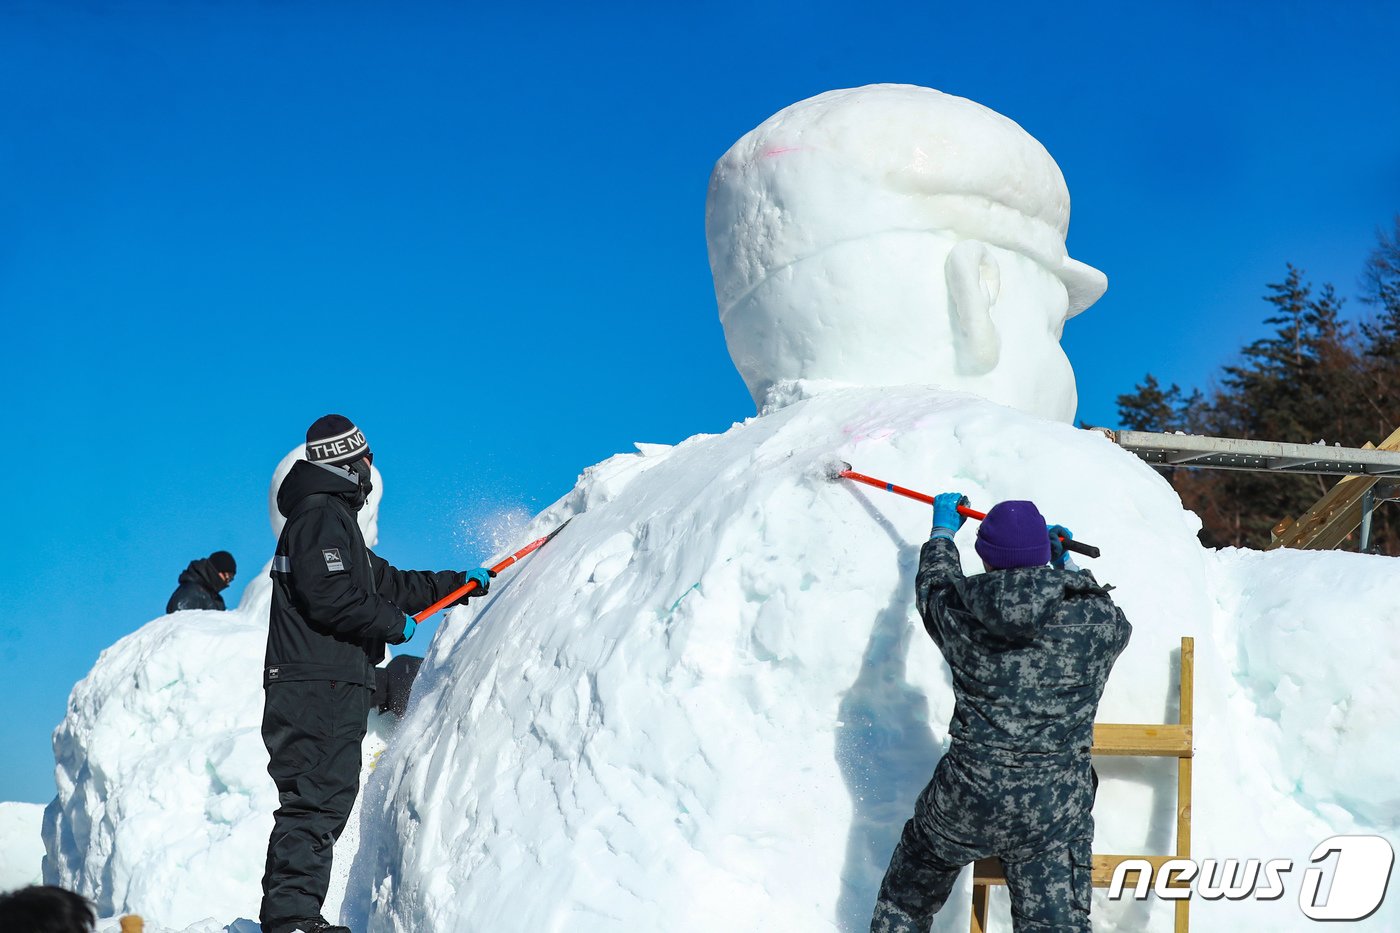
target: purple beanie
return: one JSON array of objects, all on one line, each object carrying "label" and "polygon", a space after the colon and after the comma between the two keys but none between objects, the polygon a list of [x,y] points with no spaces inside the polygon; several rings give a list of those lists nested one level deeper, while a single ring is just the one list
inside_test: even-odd
[{"label": "purple beanie", "polygon": [[975,550],[991,569],[1006,569],[1044,565],[1050,561],[1050,544],[1045,520],[1035,505],[1031,501],[1009,500],[994,505],[978,528]]}]

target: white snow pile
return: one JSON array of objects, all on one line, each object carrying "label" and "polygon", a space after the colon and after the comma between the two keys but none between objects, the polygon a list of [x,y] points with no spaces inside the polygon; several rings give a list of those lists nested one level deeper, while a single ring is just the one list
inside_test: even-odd
[{"label": "white snow pile", "polygon": [[[1343,553],[1210,551],[1197,544],[1198,521],[1154,471],[1098,434],[1071,428],[1075,381],[1057,341],[1064,323],[1103,292],[1103,276],[1067,256],[1068,192],[1053,160],[1014,123],[975,104],[925,89],[882,86],[820,96],[783,111],[739,142],[717,165],[707,217],[711,259],[727,344],[763,413],[717,435],[698,435],[672,447],[649,444],[586,469],[570,493],[536,517],[514,548],[572,519],[558,538],[497,579],[488,598],[451,613],[429,649],[409,712],[369,777],[352,837],[337,846],[337,872],[353,859],[340,917],[359,933],[669,930],[864,931],[896,837],[945,747],[953,700],[948,671],[912,607],[914,569],[931,520],[928,507],[829,476],[834,462],[928,493],[960,489],[979,507],[1025,497],[1104,553],[1090,565],[1135,625],[1100,707],[1101,722],[1174,722],[1179,639],[1196,638],[1194,854],[1198,859],[1294,859],[1282,899],[1192,900],[1194,930],[1273,932],[1309,928],[1297,901],[1314,846],[1337,833],[1376,834],[1395,844],[1400,827],[1400,641],[1392,637],[1394,562]],[[156,620],[110,649],[78,687],[55,738],[60,794],[49,811],[47,876],[97,899],[105,913],[141,912],[156,925],[204,933],[254,912],[274,795],[258,730],[266,586],[229,614],[184,613]],[[1167,854],[1175,847],[1176,771],[1173,760],[1100,759],[1095,852]],[[1096,930],[1169,931],[1170,904],[1110,900],[1096,893]],[[933,929],[961,933],[968,925],[970,878],[966,874]],[[1400,909],[1388,902],[1358,929],[1400,929]],[[957,537],[968,573],[979,570],[970,526]],[[996,894],[992,928],[1010,930],[1005,893]]]},{"label": "white snow pile", "polygon": [[40,834],[44,807],[38,804],[5,802],[0,804],[0,892],[38,883],[42,880],[42,863],[44,848]]},{"label": "white snow pile", "polygon": [[[944,747],[953,698],[946,668],[915,615],[911,597],[918,549],[929,533],[929,509],[823,475],[833,458],[905,486],[966,492],[976,505],[1026,497],[1104,552],[1092,565],[1136,626],[1099,710],[1102,722],[1164,722],[1176,715],[1174,653],[1183,634],[1197,638],[1195,851],[1199,856],[1307,859],[1314,845],[1337,832],[1396,833],[1393,741],[1400,651],[1386,634],[1388,559],[1342,554],[1206,552],[1194,540],[1198,523],[1154,471],[1101,437],[967,397],[920,389],[829,391],[725,432],[610,460],[585,472],[576,490],[537,519],[532,535],[574,516],[566,531],[496,588],[472,624],[443,627],[426,661],[414,707],[376,775],[356,890],[376,893],[349,916],[376,930],[864,929],[893,843]],[[1096,852],[1167,854],[1173,844],[1176,769],[1169,761],[1101,760]],[[1293,899],[1270,903],[1197,902],[1199,929],[1283,930],[1303,919]],[[1170,929],[1171,910],[1098,898],[1096,930]],[[941,914],[935,930],[966,929],[968,887]],[[971,527],[958,536],[968,573],[978,568]]]}]

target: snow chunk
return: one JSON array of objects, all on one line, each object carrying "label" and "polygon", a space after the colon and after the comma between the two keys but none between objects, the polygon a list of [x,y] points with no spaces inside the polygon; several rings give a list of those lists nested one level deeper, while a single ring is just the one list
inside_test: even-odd
[{"label": "snow chunk", "polygon": [[0,806],[0,893],[41,882],[44,847],[41,835],[44,805],[4,801]]}]

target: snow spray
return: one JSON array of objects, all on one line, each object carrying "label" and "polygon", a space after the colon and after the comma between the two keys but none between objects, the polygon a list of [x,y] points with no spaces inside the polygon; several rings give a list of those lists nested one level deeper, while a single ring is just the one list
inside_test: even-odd
[{"label": "snow spray", "polygon": [[510,506],[493,509],[482,515],[468,515],[460,518],[458,532],[464,551],[478,554],[497,555],[507,552],[510,547],[522,538],[534,516],[522,506]]}]

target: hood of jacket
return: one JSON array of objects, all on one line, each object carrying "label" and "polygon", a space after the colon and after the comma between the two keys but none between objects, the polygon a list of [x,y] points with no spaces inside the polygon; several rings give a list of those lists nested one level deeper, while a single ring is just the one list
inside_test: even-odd
[{"label": "hood of jacket", "polygon": [[326,467],[300,459],[293,465],[278,490],[276,499],[279,512],[286,518],[300,501],[312,495],[330,495],[342,498],[352,510],[357,510],[364,503],[358,482],[339,468]]},{"label": "hood of jacket", "polygon": [[1028,641],[1053,619],[1064,602],[1077,596],[1106,594],[1109,589],[1099,585],[1088,571],[1067,571],[1046,566],[990,571],[969,577],[955,585],[964,604],[990,634],[1012,642]]},{"label": "hood of jacket", "polygon": [[200,586],[216,594],[227,588],[229,584],[222,579],[210,560],[206,558],[193,560],[179,576],[178,581],[180,585],[191,584]]}]

